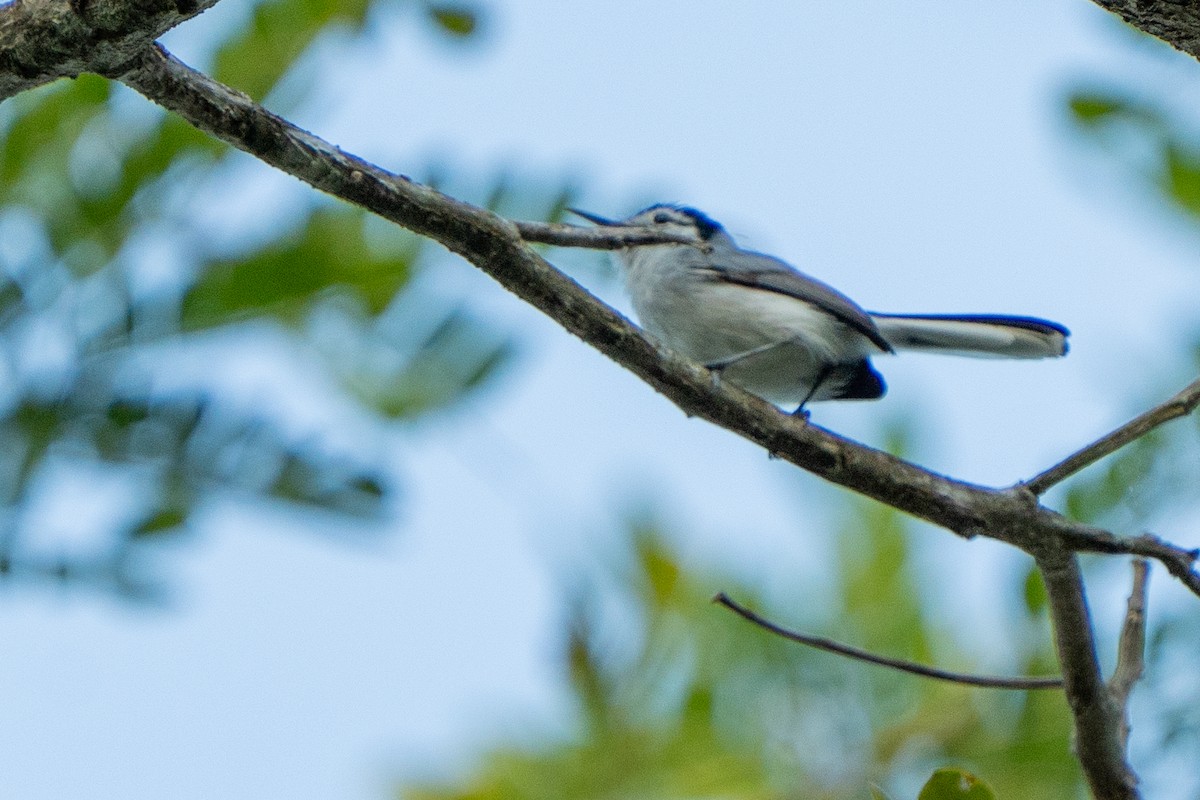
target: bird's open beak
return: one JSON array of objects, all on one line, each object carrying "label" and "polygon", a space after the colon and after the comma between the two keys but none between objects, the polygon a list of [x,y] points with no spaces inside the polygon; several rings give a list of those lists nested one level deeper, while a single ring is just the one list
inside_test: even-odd
[{"label": "bird's open beak", "polygon": [[607,218],[574,208],[567,208],[568,211],[597,225],[606,226],[617,226],[621,223]]}]

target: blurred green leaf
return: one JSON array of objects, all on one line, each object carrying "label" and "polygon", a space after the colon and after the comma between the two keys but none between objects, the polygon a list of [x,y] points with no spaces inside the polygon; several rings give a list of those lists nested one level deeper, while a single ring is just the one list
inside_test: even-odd
[{"label": "blurred green leaf", "polygon": [[636,550],[639,562],[639,572],[644,575],[646,584],[650,591],[649,602],[653,608],[662,608],[667,606],[678,590],[681,578],[681,566],[673,555],[667,551],[661,539],[648,531],[642,531],[636,542]]},{"label": "blurred green leaf", "polygon": [[[1160,429],[1141,438],[1099,464],[1084,472],[1068,485],[1065,502],[1066,512],[1073,518],[1088,522],[1097,522],[1119,509],[1136,512],[1138,506],[1136,502],[1139,489],[1153,483],[1159,473],[1155,468],[1156,463],[1165,456],[1166,440]],[[1167,489],[1168,483],[1164,481],[1160,488]]]},{"label": "blurred green leaf", "polygon": [[1023,595],[1026,609],[1032,617],[1042,613],[1046,608],[1048,600],[1044,583],[1036,566],[1031,565],[1026,572]]},{"label": "blurred green leaf", "polygon": [[1163,156],[1165,163],[1163,189],[1174,201],[1189,213],[1195,215],[1200,215],[1200,151],[1172,142],[1163,147]]},{"label": "blurred green leaf", "polygon": [[1084,124],[1096,124],[1106,121],[1115,115],[1122,114],[1126,109],[1126,105],[1123,100],[1112,96],[1080,92],[1068,98],[1068,108],[1077,121]]},{"label": "blurred green leaf", "polygon": [[1189,124],[1152,100],[1117,91],[1091,88],[1078,90],[1068,98],[1068,108],[1081,133],[1104,147],[1129,168],[1138,180],[1154,186],[1162,196],[1200,222],[1200,145]]},{"label": "blurred green leaf", "polygon": [[971,773],[956,769],[940,769],[935,771],[919,793],[918,800],[996,800],[996,796],[989,786]]},{"label": "blurred green leaf", "polygon": [[477,31],[479,19],[478,10],[464,5],[431,3],[426,6],[426,11],[430,19],[444,32],[454,37],[463,38],[469,37]]},{"label": "blurred green leaf", "polygon": [[248,23],[238,29],[237,35],[220,49],[214,61],[213,74],[216,79],[241,90],[257,101],[261,101],[321,33],[332,26],[346,27],[356,32],[363,27],[370,4],[367,0],[268,0],[257,5]]},{"label": "blurred green leaf", "polygon": [[320,294],[333,289],[350,290],[372,315],[386,307],[411,275],[411,257],[376,255],[364,237],[364,216],[358,209],[336,206],[315,209],[299,231],[243,258],[213,264],[188,291],[183,304],[183,324],[186,329],[204,328],[267,314],[289,323],[298,322],[302,313]]},{"label": "blurred green leaf", "polygon": [[138,537],[154,536],[176,530],[186,522],[189,514],[189,509],[182,507],[159,508],[135,527],[133,531],[133,536]]},{"label": "blurred green leaf", "polygon": [[349,391],[366,404],[389,418],[404,419],[439,410],[490,382],[514,357],[514,346],[509,339],[498,336],[479,320],[462,309],[452,309],[438,319],[434,307],[423,309],[427,319],[437,319],[437,325],[410,348],[387,359],[374,360],[365,358],[344,363],[332,356],[332,365]]},{"label": "blurred green leaf", "polygon": [[890,800],[890,798],[885,794],[881,788],[873,784],[871,784],[870,789],[872,800]]}]

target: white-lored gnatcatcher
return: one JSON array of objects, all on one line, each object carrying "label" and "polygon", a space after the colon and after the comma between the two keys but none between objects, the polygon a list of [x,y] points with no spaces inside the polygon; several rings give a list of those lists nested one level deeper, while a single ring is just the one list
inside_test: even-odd
[{"label": "white-lored gnatcatcher", "polygon": [[708,367],[718,375],[780,406],[796,406],[799,413],[809,401],[880,398],[886,391],[885,383],[870,362],[871,356],[903,350],[921,350],[977,357],[1031,359],[1065,355],[1069,330],[1056,323],[1032,317],[987,314],[945,315],[884,314],[866,311],[843,294],[772,256],[741,249],[720,224],[693,208],[656,204],[620,222],[571,208],[574,213],[598,225],[648,226],[692,238],[696,244],[671,243],[633,245],[617,251],[636,315],[645,329],[672,349]]}]

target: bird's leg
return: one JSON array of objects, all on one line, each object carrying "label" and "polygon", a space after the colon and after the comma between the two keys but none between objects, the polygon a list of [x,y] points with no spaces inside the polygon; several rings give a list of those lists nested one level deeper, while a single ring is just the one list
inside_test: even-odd
[{"label": "bird's leg", "polygon": [[819,389],[824,382],[833,372],[833,365],[826,363],[821,369],[813,385],[795,410],[792,414],[794,416],[800,416],[807,420],[811,414],[804,408],[808,402],[813,399]]},{"label": "bird's leg", "polygon": [[703,364],[711,373],[712,383],[715,389],[720,386],[723,371],[729,367],[741,361],[771,350],[793,340],[789,339],[770,343],[715,361]]}]

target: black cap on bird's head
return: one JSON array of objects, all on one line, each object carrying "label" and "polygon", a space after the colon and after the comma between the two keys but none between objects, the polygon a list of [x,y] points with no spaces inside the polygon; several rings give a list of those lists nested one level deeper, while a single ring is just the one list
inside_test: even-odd
[{"label": "black cap on bird's head", "polygon": [[722,226],[703,213],[694,208],[670,204],[656,204],[642,210],[623,220],[613,220],[573,208],[567,209],[573,213],[598,225],[607,226],[617,226],[621,225],[650,227],[657,226],[671,226],[688,229],[703,241],[707,241],[723,230]]}]

